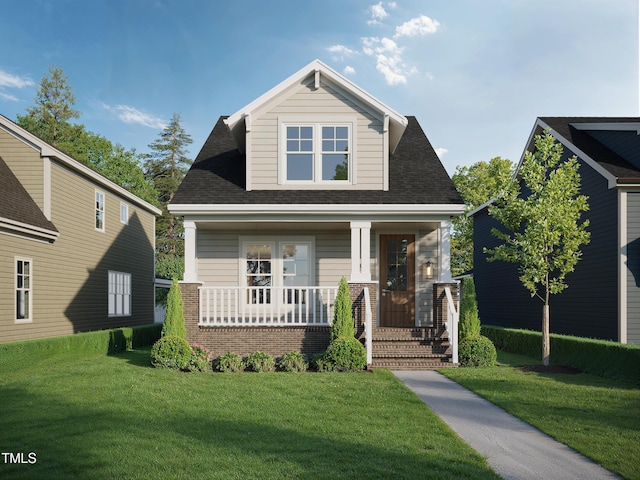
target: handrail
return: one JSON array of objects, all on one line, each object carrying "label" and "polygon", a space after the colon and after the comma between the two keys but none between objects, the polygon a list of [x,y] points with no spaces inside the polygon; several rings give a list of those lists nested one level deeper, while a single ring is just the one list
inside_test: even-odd
[{"label": "handrail", "polygon": [[367,365],[372,365],[372,343],[373,317],[371,305],[369,289],[366,286],[363,291],[364,292],[365,310],[365,320],[364,324],[365,330],[365,344],[367,359]]},{"label": "handrail", "polygon": [[447,299],[447,319],[446,326],[452,351],[452,363],[457,364],[458,362],[458,329],[459,313],[456,307],[451,291],[449,287],[445,287],[445,291]]}]

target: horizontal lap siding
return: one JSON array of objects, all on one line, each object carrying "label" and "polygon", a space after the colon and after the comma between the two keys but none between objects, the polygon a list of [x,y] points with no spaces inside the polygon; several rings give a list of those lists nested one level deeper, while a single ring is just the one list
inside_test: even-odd
[{"label": "horizontal lap siding", "polygon": [[[252,188],[256,190],[282,188],[278,183],[278,116],[300,114],[306,116],[310,114],[331,115],[355,114],[357,118],[356,145],[356,185],[348,187],[356,189],[383,189],[383,138],[381,121],[373,116],[329,86],[323,85],[316,91],[310,90],[308,86],[302,85],[292,96],[273,106],[266,112],[253,119],[251,129],[251,170]],[[338,115],[335,120],[341,121]]]},{"label": "horizontal lap siding", "polygon": [[626,261],[627,301],[627,343],[640,344],[640,192],[629,192],[627,195],[627,257]]},{"label": "horizontal lap siding", "polygon": [[[119,222],[121,198],[98,186],[105,194],[105,233],[95,231],[95,184],[53,160],[51,170],[52,221],[61,234],[52,245],[0,234],[0,282],[4,293],[0,294],[0,341],[10,341],[69,334],[77,332],[149,323],[153,323],[154,295],[154,255],[153,251],[154,225],[153,215],[127,202],[130,219],[127,227]],[[33,258],[33,323],[15,325],[14,320],[14,255]],[[132,273],[132,317],[108,318],[108,270]],[[33,155],[38,161],[38,154],[34,150]],[[13,169],[13,160],[7,164]]]},{"label": "horizontal lap siding", "polygon": [[[567,275],[568,288],[559,294],[550,296],[550,327],[552,332],[597,338],[617,340],[618,310],[617,250],[617,194],[615,190],[609,190],[605,179],[581,161],[582,193],[589,196],[590,211],[586,215],[590,220],[591,243],[581,248],[583,255],[574,272]],[[499,261],[488,263],[482,249],[495,247],[499,241],[490,233],[491,227],[499,227],[498,223],[484,211],[474,216],[474,273],[479,311],[483,324],[540,330],[543,303],[538,298],[532,298],[519,280],[518,265]]]}]

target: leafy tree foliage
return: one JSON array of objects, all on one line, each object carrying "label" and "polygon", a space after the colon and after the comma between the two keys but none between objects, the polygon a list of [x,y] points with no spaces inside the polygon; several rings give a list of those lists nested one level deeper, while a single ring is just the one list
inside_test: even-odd
[{"label": "leafy tree foliage", "polygon": [[75,97],[64,73],[60,67],[50,66],[48,72],[40,82],[35,99],[35,106],[27,108],[27,115],[17,117],[17,123],[30,132],[119,185],[146,201],[155,204],[157,196],[153,184],[146,179],[140,165],[142,160],[135,150],[127,150],[119,144],[115,145],[103,136],[86,130],[83,124],[71,124],[69,120],[80,117],[80,112],[72,108],[75,103]]},{"label": "leafy tree foliage", "polygon": [[181,125],[181,119],[179,114],[174,114],[170,122],[159,135],[158,139],[148,146],[153,152],[148,155],[145,164],[145,173],[147,178],[153,182],[158,194],[158,201],[162,210],[162,216],[156,220],[156,246],[159,257],[166,255],[184,256],[183,227],[182,220],[169,214],[167,206],[173,198],[192,161],[186,157],[186,147],[193,142]]},{"label": "leafy tree foliage", "polygon": [[453,275],[458,275],[473,270],[473,219],[465,217],[467,213],[496,197],[508,186],[513,172],[513,165],[510,160],[496,157],[487,162],[481,161],[469,166],[458,166],[452,179],[466,206],[464,215],[452,218],[454,229],[451,240],[451,270]]},{"label": "leafy tree foliage", "polygon": [[524,161],[519,171],[519,177],[525,189],[522,193],[520,182],[514,181],[499,200],[489,208],[489,214],[499,220],[508,232],[493,228],[493,234],[504,242],[493,249],[487,250],[489,261],[500,260],[519,264],[520,280],[527,290],[543,302],[542,329],[542,358],[545,365],[549,364],[550,349],[549,336],[549,300],[551,294],[558,294],[567,288],[566,275],[573,271],[581,256],[580,246],[589,243],[588,220],[581,221],[581,215],[589,209],[586,196],[580,194],[580,176],[578,172],[579,165],[575,156],[562,162],[563,148],[549,132],[535,136],[535,153],[526,152]]}]

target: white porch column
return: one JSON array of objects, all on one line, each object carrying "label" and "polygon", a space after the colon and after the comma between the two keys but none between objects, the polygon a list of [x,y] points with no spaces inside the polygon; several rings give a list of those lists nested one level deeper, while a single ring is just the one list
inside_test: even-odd
[{"label": "white porch column", "polygon": [[354,282],[371,281],[370,262],[370,234],[371,222],[350,222],[351,232],[351,270],[350,281]]},{"label": "white porch column", "polygon": [[192,283],[197,282],[196,255],[196,226],[194,221],[184,219],[183,225],[184,224],[185,269],[184,274],[184,282]]},{"label": "white porch column", "polygon": [[452,278],[450,268],[450,237],[452,228],[452,224],[451,220],[444,220],[440,222],[440,264],[439,273],[440,271],[439,280],[441,282],[448,283],[452,282]]}]

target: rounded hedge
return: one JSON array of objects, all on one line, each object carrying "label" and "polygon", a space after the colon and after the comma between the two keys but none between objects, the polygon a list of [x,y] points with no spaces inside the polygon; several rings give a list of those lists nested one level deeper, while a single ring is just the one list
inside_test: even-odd
[{"label": "rounded hedge", "polygon": [[332,370],[341,371],[347,371],[349,372],[360,371],[366,368],[366,350],[360,341],[353,337],[340,337],[331,342],[324,355],[323,361],[330,364]]},{"label": "rounded hedge", "polygon": [[275,369],[275,361],[272,356],[264,352],[261,351],[257,351],[247,356],[246,365],[248,370],[259,373],[264,372],[273,372]]},{"label": "rounded hedge", "polygon": [[495,346],[490,339],[481,335],[465,338],[459,342],[458,352],[459,362],[461,366],[465,367],[488,366],[495,366],[497,359],[497,354]]},{"label": "rounded hedge", "polygon": [[154,344],[151,350],[151,362],[154,367],[159,368],[165,368],[181,370],[185,369],[189,364],[191,357],[191,348],[186,339],[175,335],[168,335],[163,337]]},{"label": "rounded hedge", "polygon": [[245,364],[241,356],[237,354],[231,352],[227,352],[214,360],[213,366],[213,370],[225,373],[233,373],[242,371],[245,367]]},{"label": "rounded hedge", "polygon": [[307,371],[309,365],[308,361],[307,356],[298,351],[295,351],[284,354],[278,361],[277,364],[279,370],[287,372],[294,372],[299,373]]}]

